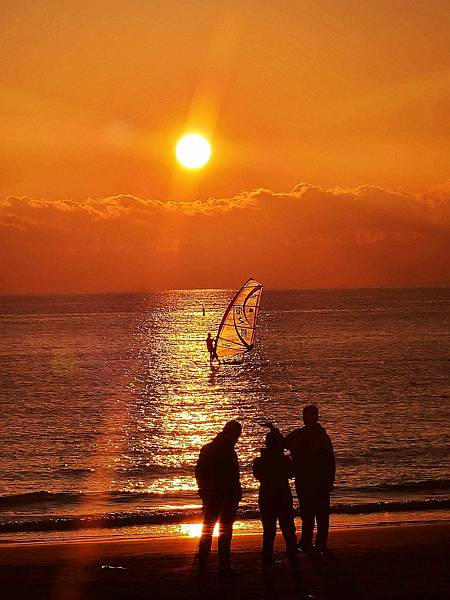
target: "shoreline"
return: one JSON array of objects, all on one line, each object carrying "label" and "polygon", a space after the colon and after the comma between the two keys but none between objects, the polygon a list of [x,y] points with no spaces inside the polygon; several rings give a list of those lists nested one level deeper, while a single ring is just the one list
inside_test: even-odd
[{"label": "shoreline", "polygon": [[450,523],[342,528],[330,530],[330,554],[324,555],[300,556],[301,577],[292,577],[285,560],[283,539],[278,534],[276,542],[276,561],[269,579],[262,576],[260,566],[261,534],[234,535],[232,547],[233,563],[240,573],[236,581],[224,581],[217,576],[216,540],[213,543],[210,578],[199,582],[196,572],[195,555],[198,539],[185,537],[68,541],[56,543],[21,543],[0,545],[0,583],[4,600],[24,598],[39,600],[46,598],[69,600],[103,598],[252,598],[314,598],[318,600],[410,600],[440,600],[448,597],[450,587],[447,573],[450,556]]},{"label": "shoreline", "polygon": [[[198,540],[201,536],[197,532],[193,535],[187,532],[181,533],[176,532],[161,534],[147,534],[139,532],[136,525],[136,531],[129,531],[124,534],[101,535],[93,536],[86,535],[77,537],[66,537],[43,539],[26,537],[19,539],[0,540],[0,554],[2,549],[8,547],[46,546],[92,543],[99,544],[112,542],[116,543],[153,542],[172,540]],[[336,524],[330,523],[330,535],[336,532],[379,529],[399,527],[442,526],[448,526],[450,532],[450,513],[447,518],[411,521],[390,521],[367,523],[354,523]],[[239,521],[235,521],[233,532],[233,540],[240,538],[262,536],[262,526],[260,521],[254,520],[254,529],[239,529]],[[296,529],[298,537],[301,529],[301,523],[296,518]],[[200,522],[185,525],[201,526]],[[216,530],[213,535],[213,540],[218,539]],[[277,523],[277,536],[281,534]],[[73,534],[82,533],[82,530],[72,532]]]},{"label": "shoreline", "polygon": [[[83,523],[77,525],[77,518],[71,519],[72,526],[66,528],[64,518],[61,516],[62,526],[46,529],[27,527],[2,531],[0,522],[0,548],[3,544],[26,543],[52,543],[62,541],[90,540],[119,539],[125,540],[132,539],[137,536],[152,539],[174,537],[198,537],[201,524],[201,514],[198,512],[190,517],[174,523],[146,523],[144,518],[142,522],[132,523],[120,522],[115,525],[100,518],[96,518],[87,525]],[[330,523],[330,530],[351,529],[365,527],[374,527],[395,526],[419,524],[441,524],[450,523],[450,509],[430,510],[358,513],[340,514],[333,514]],[[234,527],[234,535],[261,534],[261,521],[257,518],[241,518],[237,517]],[[297,514],[296,518],[297,530],[300,526],[300,519]]]},{"label": "shoreline", "polygon": [[[92,539],[78,540],[68,540],[52,542],[37,542],[33,541],[27,542],[9,543],[4,545],[0,543],[0,565],[2,562],[4,552],[8,552],[9,548],[32,548],[37,545],[42,548],[46,546],[57,548],[63,547],[68,548],[72,546],[90,544],[102,546],[111,544],[116,545],[120,544],[131,545],[148,545],[147,550],[150,552],[160,552],[163,547],[171,548],[175,543],[180,553],[185,553],[192,547],[197,545],[199,536],[179,535],[178,536],[144,537],[133,537]],[[330,537],[337,533],[338,538],[344,531],[344,535],[352,531],[358,530],[362,531],[395,527],[408,527],[446,526],[446,523],[422,523],[408,524],[390,523],[382,525],[375,525],[354,526],[335,528],[330,528]],[[233,543],[239,546],[243,543],[246,545],[257,538],[262,540],[261,532],[256,531],[239,533],[240,532],[233,531]],[[277,525],[277,541],[281,539],[279,528]],[[218,537],[214,536],[213,549]],[[450,533],[450,520],[447,525]],[[183,548],[179,547],[180,542],[183,543]],[[297,528],[297,535],[299,532],[299,528]]]}]

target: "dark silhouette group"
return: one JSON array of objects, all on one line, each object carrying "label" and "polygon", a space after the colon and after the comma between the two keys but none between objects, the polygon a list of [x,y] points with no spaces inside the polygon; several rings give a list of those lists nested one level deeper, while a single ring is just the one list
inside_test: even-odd
[{"label": "dark silhouette group", "polygon": [[[264,572],[270,571],[273,561],[273,549],[278,521],[286,546],[287,557],[292,571],[298,571],[298,551],[309,552],[313,550],[313,532],[316,524],[315,548],[322,553],[326,552],[329,526],[330,493],[333,489],[335,477],[335,461],[333,448],[330,438],[318,421],[320,413],[315,405],[308,405],[303,410],[303,426],[285,436],[270,422],[262,424],[269,428],[261,454],[253,463],[253,475],[260,482],[258,502],[263,529],[262,566]],[[238,458],[234,447],[241,434],[242,428],[239,422],[233,420],[228,422],[217,436],[201,449],[195,471],[199,492],[203,505],[203,525],[198,554],[200,575],[207,574],[214,527],[219,522],[218,554],[219,562],[219,573],[223,576],[233,576],[230,554],[233,527],[242,493]],[[301,538],[297,545],[293,499],[289,482],[291,478],[295,478],[295,487],[298,499],[302,524]],[[291,456],[283,453],[286,448]]]}]

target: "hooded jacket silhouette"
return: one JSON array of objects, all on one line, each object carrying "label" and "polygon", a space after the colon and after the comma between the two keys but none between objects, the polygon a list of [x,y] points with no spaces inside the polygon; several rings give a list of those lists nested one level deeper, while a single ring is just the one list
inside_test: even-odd
[{"label": "hooded jacket silhouette", "polygon": [[239,501],[242,497],[242,492],[240,480],[238,457],[234,449],[234,444],[230,443],[228,436],[221,432],[213,439],[213,441],[203,446],[200,452],[195,471],[195,475],[198,487],[198,491],[199,495],[204,502],[216,499],[227,498],[225,499]]},{"label": "hooded jacket silhouette", "polygon": [[238,458],[234,448],[241,433],[241,425],[236,421],[229,421],[218,435],[209,443],[202,447],[195,469],[195,475],[198,486],[198,492],[203,502],[203,522],[202,533],[199,544],[199,572],[204,575],[207,571],[212,541],[212,536],[215,524],[219,522],[218,553],[220,572],[224,575],[229,575],[231,571],[230,554],[233,524],[236,517],[239,502],[243,496],[240,481]]}]

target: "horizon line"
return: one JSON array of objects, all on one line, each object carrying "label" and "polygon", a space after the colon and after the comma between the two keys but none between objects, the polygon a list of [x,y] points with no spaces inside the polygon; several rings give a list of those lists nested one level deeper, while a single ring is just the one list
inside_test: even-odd
[{"label": "horizon line", "polygon": [[[199,287],[185,288],[172,288],[159,288],[137,291],[90,291],[68,292],[52,292],[48,291],[36,292],[0,292],[0,298],[11,297],[46,296],[90,296],[113,295],[132,295],[155,294],[165,292],[187,292],[210,291],[233,291],[238,288],[230,287],[221,287],[203,288]],[[330,287],[301,287],[297,288],[279,287],[264,287],[264,292],[273,291],[287,292],[302,291],[353,291],[376,290],[417,290],[440,289],[450,289],[450,283],[448,284],[396,286],[352,286]]]}]

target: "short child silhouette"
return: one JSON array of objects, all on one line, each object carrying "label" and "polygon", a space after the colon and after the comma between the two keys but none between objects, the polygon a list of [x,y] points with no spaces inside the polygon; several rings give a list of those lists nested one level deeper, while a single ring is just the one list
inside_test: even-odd
[{"label": "short child silhouette", "polygon": [[292,493],[289,484],[289,479],[293,477],[293,470],[291,458],[284,454],[283,441],[277,433],[271,431],[265,436],[266,447],[261,449],[261,456],[255,459],[253,463],[253,474],[260,483],[259,494],[259,501],[260,515],[263,527],[262,567],[266,570],[272,566],[273,560],[273,550],[276,533],[276,524],[278,520],[286,545],[288,559],[292,568],[297,569],[298,565],[297,546]]}]

